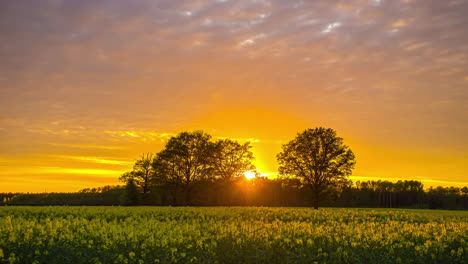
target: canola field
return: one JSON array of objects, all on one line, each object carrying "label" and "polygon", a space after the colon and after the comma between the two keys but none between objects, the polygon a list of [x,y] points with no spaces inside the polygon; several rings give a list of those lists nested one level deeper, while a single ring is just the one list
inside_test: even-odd
[{"label": "canola field", "polygon": [[428,263],[468,263],[468,211],[456,211],[321,208],[317,211],[309,208],[218,207],[0,207],[0,263],[215,263]]}]

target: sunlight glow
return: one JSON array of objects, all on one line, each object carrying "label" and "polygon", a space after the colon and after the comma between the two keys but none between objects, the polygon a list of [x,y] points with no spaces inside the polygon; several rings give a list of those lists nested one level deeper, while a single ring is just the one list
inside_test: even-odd
[{"label": "sunlight glow", "polygon": [[252,179],[256,177],[256,173],[253,171],[246,171],[248,172],[244,172],[244,176],[248,179]]}]

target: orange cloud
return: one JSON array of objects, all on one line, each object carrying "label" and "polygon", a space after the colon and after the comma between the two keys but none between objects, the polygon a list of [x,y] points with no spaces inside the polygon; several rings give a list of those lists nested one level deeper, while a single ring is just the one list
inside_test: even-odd
[{"label": "orange cloud", "polygon": [[135,1],[115,0],[112,4],[95,1],[33,1],[27,6],[17,1],[0,1],[0,16],[3,42],[1,46],[0,83],[0,178],[2,186],[21,186],[6,175],[6,170],[19,178],[29,179],[29,173],[35,174],[34,184],[41,185],[38,170],[62,179],[66,190],[86,183],[67,183],[70,174],[95,182],[92,172],[106,181],[115,176],[144,152],[159,152],[166,140],[180,131],[202,129],[218,138],[233,138],[243,141],[252,141],[257,165],[263,172],[274,175],[277,169],[275,156],[283,144],[305,128],[320,126],[335,128],[357,154],[356,175],[371,177],[461,182],[467,177],[466,158],[468,124],[466,117],[468,54],[467,7],[463,1],[432,1],[430,6],[421,1],[369,1],[365,0],[295,1],[274,0],[268,1]]}]

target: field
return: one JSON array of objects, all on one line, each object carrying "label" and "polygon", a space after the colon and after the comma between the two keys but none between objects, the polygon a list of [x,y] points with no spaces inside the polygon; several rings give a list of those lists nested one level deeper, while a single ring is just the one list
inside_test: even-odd
[{"label": "field", "polygon": [[236,263],[449,263],[468,263],[468,211],[398,210],[376,209],[345,209],[325,208],[317,211],[309,208],[259,208],[225,207],[214,208],[186,207],[0,207],[0,263]]}]

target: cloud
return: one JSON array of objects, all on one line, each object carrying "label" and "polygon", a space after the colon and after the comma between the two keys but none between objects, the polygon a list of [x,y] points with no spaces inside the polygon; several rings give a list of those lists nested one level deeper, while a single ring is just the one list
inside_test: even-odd
[{"label": "cloud", "polygon": [[119,170],[115,170],[93,169],[73,168],[51,167],[41,167],[34,171],[36,172],[33,173],[52,174],[84,174],[99,175],[109,177],[115,177],[115,175],[120,173],[123,171]]},{"label": "cloud", "polygon": [[341,24],[340,22],[333,22],[335,23],[328,24],[325,29],[320,32],[323,33],[329,33],[334,29],[342,25]]},{"label": "cloud", "polygon": [[79,156],[56,156],[56,157],[68,159],[83,161],[88,162],[103,164],[115,165],[119,165],[128,166],[134,164],[134,162],[117,160],[113,159],[106,158],[100,157]]},{"label": "cloud", "polygon": [[121,146],[116,146],[98,145],[80,144],[72,144],[54,143],[48,143],[49,145],[54,146],[66,147],[73,148],[95,149],[101,149],[116,150],[120,150],[125,148]]},{"label": "cloud", "polygon": [[[101,177],[112,178],[117,178],[120,174],[124,172],[124,170],[95,169],[89,168],[71,168],[67,167],[45,166],[36,166],[32,167],[24,167],[20,170],[10,169],[3,169],[1,175],[3,179],[5,175],[54,175],[52,174],[58,175],[57,177],[70,174],[87,175],[92,175]],[[67,179],[64,176],[63,179]]]},{"label": "cloud", "polygon": [[392,23],[392,27],[395,28],[403,28],[407,26],[410,22],[408,19],[398,19],[398,20]]},{"label": "cloud", "polygon": [[[97,155],[113,160],[109,152],[125,149],[129,159],[134,144],[144,142],[159,144],[185,127],[198,116],[221,108],[238,107],[272,107],[307,120],[309,124],[329,126],[343,131],[352,137],[379,144],[421,149],[434,148],[443,152],[458,153],[468,147],[465,135],[467,130],[467,85],[468,1],[374,1],[362,0],[300,1],[268,0],[211,1],[127,0],[103,1],[27,1],[0,1],[0,113],[5,119],[0,120],[1,150],[4,155],[24,155],[44,151],[78,151],[80,157],[93,156],[88,151],[107,150]],[[253,123],[247,128],[238,128],[254,133],[262,122]],[[233,126],[221,120],[216,122],[221,128]],[[266,139],[252,135],[263,143]],[[223,94],[221,99],[212,94]],[[243,139],[250,136],[239,133]],[[284,139],[292,136],[285,132]]]},{"label": "cloud", "polygon": [[[116,138],[124,138],[137,139],[143,141],[159,141],[164,142],[177,135],[177,133],[157,132],[135,131],[106,131],[106,133]],[[255,138],[240,138],[226,137],[216,136],[215,139],[229,139],[238,141],[243,142],[248,142],[257,143],[264,140],[262,140]],[[271,140],[268,142],[277,142]]]},{"label": "cloud", "polygon": [[237,141],[241,142],[245,142],[258,143],[264,141],[259,139],[253,138],[234,138],[228,137],[230,138],[224,137],[214,137],[217,139],[222,139],[220,140],[228,139]]},{"label": "cloud", "polygon": [[250,37],[244,40],[238,44],[238,47],[242,47],[251,45],[255,44],[257,40],[261,39],[266,37],[266,35],[262,33],[259,34],[251,37]]},{"label": "cloud", "polygon": [[172,137],[176,135],[175,133],[157,132],[135,131],[106,131],[104,132],[112,137],[117,138],[137,139],[143,141],[158,141],[163,142],[167,141],[170,137]]}]

